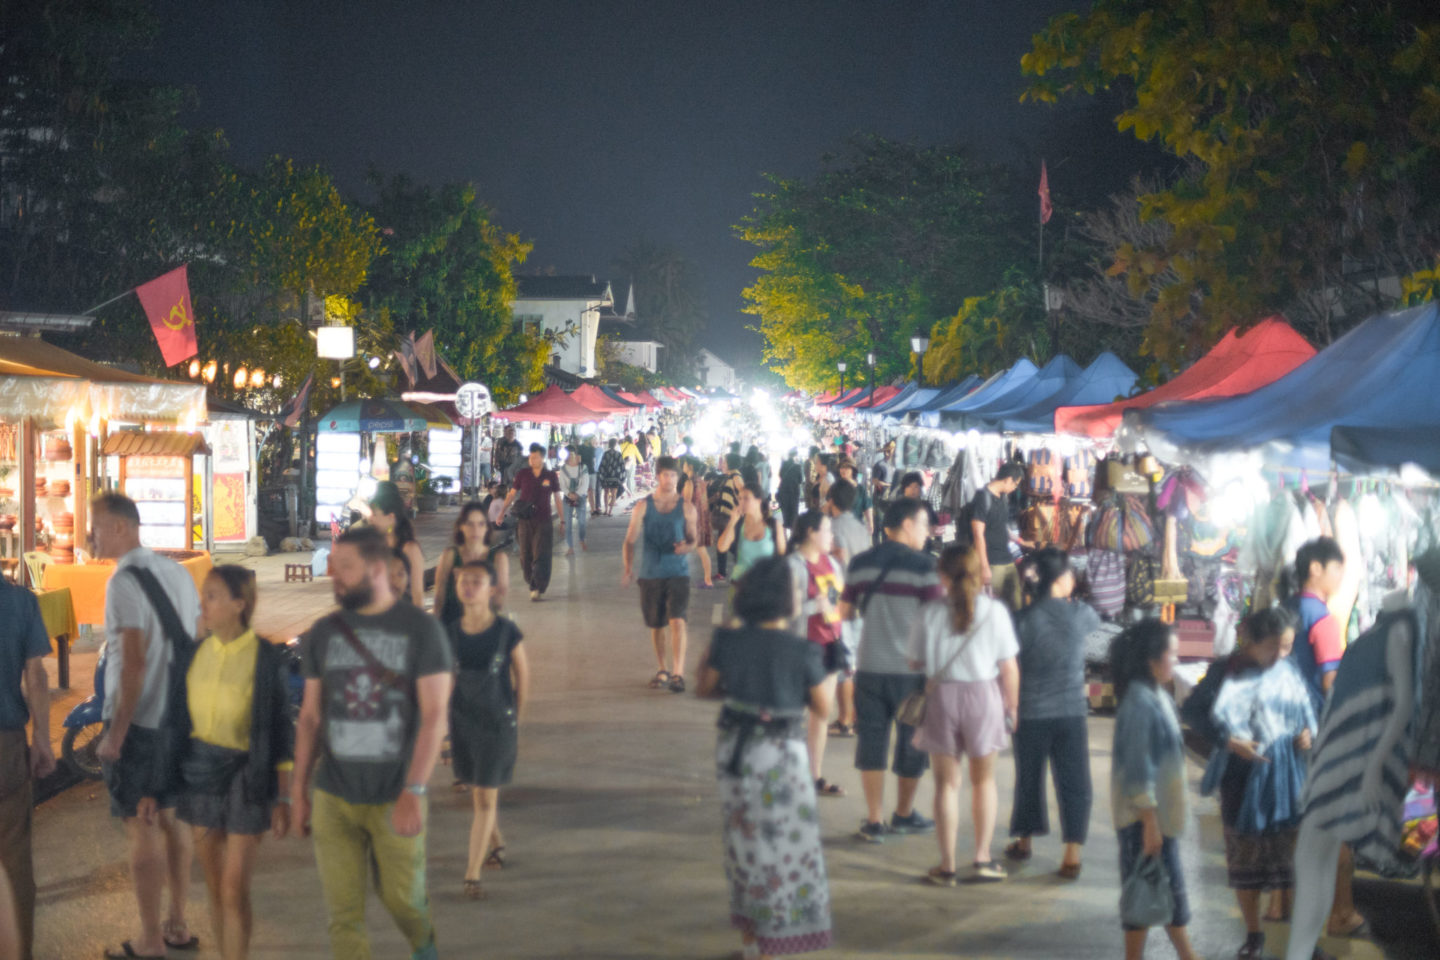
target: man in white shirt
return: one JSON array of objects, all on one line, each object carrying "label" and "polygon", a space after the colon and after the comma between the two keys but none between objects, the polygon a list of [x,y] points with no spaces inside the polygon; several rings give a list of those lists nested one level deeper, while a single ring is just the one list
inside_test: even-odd
[{"label": "man in white shirt", "polygon": [[[165,782],[168,766],[164,726],[172,645],[159,613],[133,571],[143,570],[154,576],[192,642],[199,619],[199,599],[193,579],[179,564],[140,545],[138,508],[132,499],[118,493],[105,493],[91,502],[91,534],[94,556],[118,561],[106,589],[105,613],[107,694],[102,713],[106,727],[97,754],[104,765],[112,815],[122,818],[129,845],[131,872],[140,914],[141,935],[124,943],[115,955],[163,956],[167,949],[193,949],[197,943],[184,920],[192,854],[190,831],[174,817],[174,798]],[[162,927],[160,918],[162,889],[169,883],[169,915]]]}]

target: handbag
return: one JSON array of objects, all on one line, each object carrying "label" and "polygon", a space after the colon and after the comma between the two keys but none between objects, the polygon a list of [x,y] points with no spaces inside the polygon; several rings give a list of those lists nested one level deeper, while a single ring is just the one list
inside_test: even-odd
[{"label": "handbag", "polygon": [[1174,916],[1174,898],[1167,869],[1159,856],[1144,856],[1122,884],[1120,900],[1121,923],[1129,927],[1144,928],[1168,924]]},{"label": "handbag", "polygon": [[927,679],[923,688],[908,695],[897,705],[896,718],[899,723],[914,727],[923,726],[929,694],[938,682],[933,678],[944,674],[953,666],[968,647],[976,632],[972,623],[972,629],[960,646],[943,667]]}]

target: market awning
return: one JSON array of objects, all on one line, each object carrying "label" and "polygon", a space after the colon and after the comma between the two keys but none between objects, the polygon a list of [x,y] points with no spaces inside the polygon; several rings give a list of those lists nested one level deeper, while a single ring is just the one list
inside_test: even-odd
[{"label": "market awning", "polygon": [[405,405],[417,415],[424,419],[427,428],[432,429],[447,430],[455,428],[454,423],[439,406],[429,403],[413,401],[406,401]]},{"label": "market awning", "polygon": [[0,336],[0,419],[15,420],[33,416],[42,426],[58,426],[75,417],[87,421],[96,418],[135,422],[201,423],[205,417],[205,385],[157,379],[99,364],[33,337]]},{"label": "market awning", "polygon": [[492,416],[497,419],[506,420],[571,424],[604,420],[604,415],[588,408],[577,402],[560,387],[553,384],[525,403],[507,410],[495,412]]},{"label": "market awning", "polygon": [[400,401],[380,399],[363,399],[342,403],[316,420],[317,430],[324,432],[353,433],[402,433],[417,432],[426,429],[426,420]]},{"label": "market awning", "polygon": [[614,388],[606,386],[598,387],[602,393],[616,403],[620,404],[625,412],[632,413],[636,410],[643,408],[644,405],[632,399],[626,399],[622,393]]},{"label": "market awning", "polygon": [[1002,432],[1049,434],[1054,431],[1055,411],[1062,406],[1103,401],[1112,401],[1118,396],[1127,396],[1134,386],[1138,375],[1113,354],[1107,351],[1103,353],[1075,378],[1055,394],[1024,409],[999,417],[998,426]]},{"label": "market awning", "polygon": [[967,387],[965,381],[920,408],[920,421],[924,426],[934,427],[939,425],[941,411],[963,411],[981,406],[990,400],[1003,396],[1034,378],[1039,369],[1027,358],[1022,357],[1011,367],[978,384]]},{"label": "market awning", "polygon": [[634,407],[609,396],[600,388],[593,384],[585,383],[570,393],[571,399],[583,406],[600,414],[625,413],[634,409]]},{"label": "market awning", "polygon": [[1353,472],[1365,472],[1376,467],[1397,469],[1408,463],[1413,463],[1435,476],[1440,476],[1440,421],[1426,426],[1398,428],[1335,426],[1331,433],[1331,456],[1339,465]]},{"label": "market awning", "polygon": [[1153,407],[1163,403],[1232,397],[1251,392],[1286,375],[1315,355],[1315,349],[1280,317],[1270,317],[1240,335],[1233,328],[1208,352],[1187,369],[1166,383],[1146,393],[1119,401],[1092,405],[1062,406],[1054,412],[1055,432],[1107,438],[1120,426],[1125,410]]},{"label": "market awning", "polygon": [[198,455],[209,455],[211,451],[202,434],[173,431],[160,431],[152,432],[133,430],[120,430],[108,434],[101,450],[102,456],[140,456],[189,458]]},{"label": "market awning", "polygon": [[1127,412],[1125,420],[1161,458],[1178,459],[1185,455],[1262,449],[1271,462],[1321,471],[1329,467],[1332,428],[1337,426],[1394,429],[1426,427],[1440,422],[1440,391],[1434,387],[1435,372],[1440,369],[1440,306],[1432,302],[1410,309],[1382,314],[1365,321],[1284,377],[1243,396],[1198,403],[1184,403]]}]

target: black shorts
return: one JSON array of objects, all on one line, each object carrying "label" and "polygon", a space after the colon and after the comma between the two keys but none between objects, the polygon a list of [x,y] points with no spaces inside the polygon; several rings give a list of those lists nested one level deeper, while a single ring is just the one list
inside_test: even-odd
[{"label": "black shorts", "polygon": [[912,744],[915,728],[894,720],[899,705],[907,696],[924,688],[925,678],[921,675],[856,672],[855,677],[855,703],[857,726],[856,768],[862,771],[884,771],[892,722],[896,729],[897,740],[891,770],[900,777],[917,778],[928,768],[929,756]]},{"label": "black shorts", "polygon": [[[110,811],[112,816],[120,818],[136,818],[139,801],[145,797],[154,797],[160,810],[176,806],[175,790],[168,785],[172,752],[166,748],[167,734],[161,730],[142,727],[132,724],[127,731],[119,759],[114,764],[103,764],[103,775],[110,797]],[[108,720],[103,727],[108,732]]]},{"label": "black shorts", "polygon": [[638,580],[642,611],[646,626],[652,629],[665,628],[671,620],[686,620],[690,591],[690,580],[687,576]]},{"label": "black shorts", "polygon": [[837,640],[824,645],[822,658],[826,674],[837,673],[847,673],[851,666],[849,651],[843,641]]}]

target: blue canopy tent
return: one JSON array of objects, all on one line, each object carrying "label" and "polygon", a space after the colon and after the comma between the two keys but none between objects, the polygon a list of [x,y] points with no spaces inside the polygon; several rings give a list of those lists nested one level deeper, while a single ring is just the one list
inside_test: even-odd
[{"label": "blue canopy tent", "polygon": [[1178,459],[1181,451],[1199,453],[1264,448],[1271,461],[1319,471],[1329,467],[1332,427],[1400,429],[1440,424],[1440,393],[1433,384],[1440,367],[1440,305],[1431,304],[1380,315],[1366,321],[1284,377],[1248,394],[1216,401],[1176,404],[1126,412],[1125,425],[1135,428],[1158,455]]},{"label": "blue canopy tent", "polygon": [[1075,378],[1055,394],[1016,412],[1000,418],[999,428],[1005,432],[1028,433],[1053,433],[1055,412],[1058,407],[1108,403],[1119,397],[1129,396],[1138,375],[1113,354],[1107,351],[1103,353]]},{"label": "blue canopy tent", "polygon": [[1027,378],[1013,384],[1002,392],[991,388],[988,396],[977,400],[975,395],[959,403],[950,405],[940,411],[941,423],[954,428],[994,430],[996,418],[1023,409],[1052,395],[1062,389],[1068,381],[1079,375],[1080,369],[1068,356],[1060,355],[1053,358]]},{"label": "blue canopy tent", "polygon": [[[982,406],[988,402],[1009,394],[1032,380],[1039,371],[1030,360],[1022,357],[1010,368],[967,393],[960,393],[955,399],[942,403],[948,395],[942,394],[925,407],[920,416],[921,424],[928,427],[940,426],[942,413],[956,413]],[[958,389],[946,393],[958,393]]]},{"label": "blue canopy tent", "polygon": [[904,404],[893,407],[885,411],[885,415],[897,417],[908,413],[929,411],[962,398],[981,386],[985,381],[976,374],[972,374],[957,383],[937,388],[923,388]]},{"label": "blue canopy tent", "polygon": [[1440,421],[1428,425],[1396,428],[1339,426],[1331,428],[1331,457],[1341,466],[1353,472],[1365,472],[1377,467],[1398,468],[1407,463],[1413,463],[1434,475],[1440,476]]},{"label": "blue canopy tent", "polygon": [[644,405],[635,403],[619,396],[618,392],[608,386],[600,385],[599,388],[605,395],[616,403],[627,409],[634,410],[644,409]]},{"label": "blue canopy tent", "polygon": [[905,384],[899,393],[871,407],[862,409],[860,412],[864,414],[880,414],[897,405],[904,402],[914,395],[920,388],[919,384],[913,381]]}]

